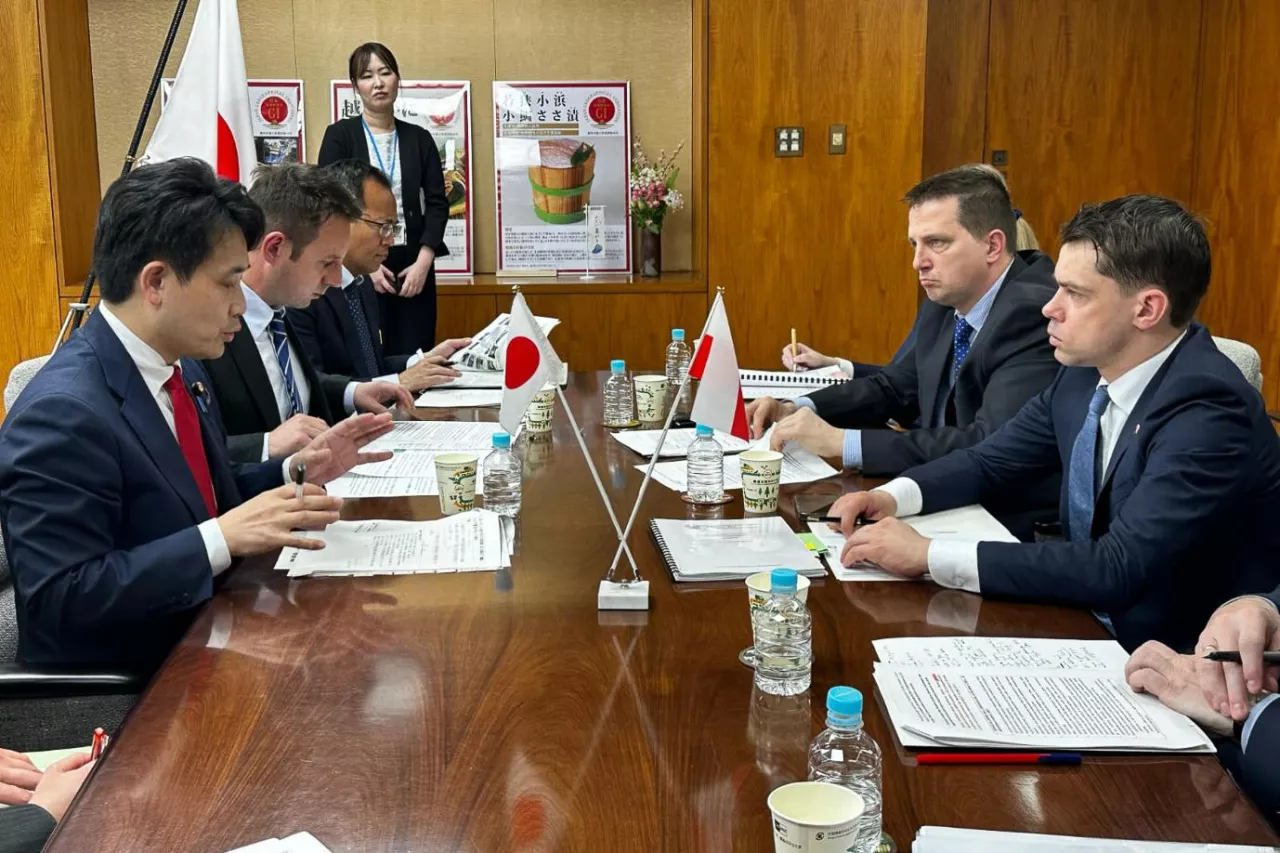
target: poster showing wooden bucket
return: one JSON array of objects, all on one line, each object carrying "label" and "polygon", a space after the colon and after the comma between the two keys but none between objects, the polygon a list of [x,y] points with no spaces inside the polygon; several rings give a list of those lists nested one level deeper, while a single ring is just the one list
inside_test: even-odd
[{"label": "poster showing wooden bucket", "polygon": [[[470,83],[466,81],[426,80],[401,80],[399,93],[394,108],[396,118],[422,126],[432,135],[440,154],[449,209],[444,238],[450,254],[436,259],[436,270],[439,275],[471,275],[473,271],[473,234],[471,116]],[[331,121],[361,114],[361,102],[349,80],[330,80]]]},{"label": "poster showing wooden bucket", "polygon": [[585,240],[586,207],[601,206],[604,212],[603,249],[590,262],[591,273],[630,272],[631,232],[627,191],[630,175],[629,85],[625,82],[494,82],[495,156],[499,268],[503,270],[553,270],[559,273],[586,271]]}]

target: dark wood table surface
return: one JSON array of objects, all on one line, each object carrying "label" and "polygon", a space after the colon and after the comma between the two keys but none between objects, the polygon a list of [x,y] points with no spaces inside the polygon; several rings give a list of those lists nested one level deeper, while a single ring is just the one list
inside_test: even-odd
[{"label": "dark wood table surface", "polygon": [[[806,695],[785,699],[760,694],[736,655],[751,639],[743,584],[674,585],[641,523],[629,541],[651,587],[651,610],[638,613],[597,611],[597,585],[616,541],[563,413],[557,411],[553,441],[520,442],[526,472],[514,568],[498,572],[290,581],[265,558],[238,567],[148,688],[48,848],[57,853],[217,853],[258,840],[308,829],[336,853],[692,851],[772,851],[766,795],[779,784],[805,778],[808,745],[822,727],[826,690],[844,683],[868,694],[867,727],[884,751],[884,827],[904,850],[922,824],[1179,841],[1268,844],[1278,839],[1211,757],[1089,757],[1081,768],[917,767],[899,745],[873,690],[871,640],[881,637],[956,634],[1097,638],[1104,632],[1084,611],[993,601],[931,585],[815,581],[808,600],[813,616],[813,686]],[[640,484],[639,457],[609,438],[600,424],[600,375],[579,373],[566,391],[622,521]],[[345,517],[435,518],[437,497],[351,501]],[[689,510],[672,491],[654,483],[639,518],[685,517]],[[795,493],[834,495],[860,483],[850,477],[784,490],[784,516]],[[493,410],[419,411],[426,418],[496,420]],[[741,517],[740,493],[734,502],[709,517]]]}]

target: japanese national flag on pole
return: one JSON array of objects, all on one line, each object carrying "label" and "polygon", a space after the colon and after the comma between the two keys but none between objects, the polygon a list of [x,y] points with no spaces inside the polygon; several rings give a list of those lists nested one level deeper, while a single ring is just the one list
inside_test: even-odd
[{"label": "japanese national flag on pole", "polygon": [[717,294],[689,371],[690,377],[701,381],[690,416],[695,423],[708,425],[748,441],[749,435],[736,354],[721,296]]},{"label": "japanese national flag on pole", "polygon": [[547,383],[558,378],[561,371],[561,362],[528,307],[522,294],[517,293],[512,303],[504,362],[504,380],[499,422],[508,434],[515,435],[525,412],[533,398]]},{"label": "japanese national flag on pole", "polygon": [[180,157],[196,157],[210,164],[219,176],[248,185],[256,162],[240,27],[236,0],[201,0],[182,61],[169,99],[139,164],[160,162]]}]

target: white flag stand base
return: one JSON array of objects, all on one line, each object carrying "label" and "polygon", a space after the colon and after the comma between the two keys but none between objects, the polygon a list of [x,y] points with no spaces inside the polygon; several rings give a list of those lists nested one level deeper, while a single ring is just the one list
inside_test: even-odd
[{"label": "white flag stand base", "polygon": [[602,580],[599,587],[598,600],[598,610],[649,610],[649,581],[612,582],[607,580]]}]

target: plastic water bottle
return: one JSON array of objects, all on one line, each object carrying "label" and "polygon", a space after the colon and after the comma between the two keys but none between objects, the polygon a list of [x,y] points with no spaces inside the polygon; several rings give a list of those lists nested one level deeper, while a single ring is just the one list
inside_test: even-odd
[{"label": "plastic water bottle", "polygon": [[[671,342],[666,349],[665,373],[670,394],[675,394],[688,373],[691,362],[691,350],[685,342],[685,334],[683,329],[673,329]],[[675,418],[687,418],[692,406],[692,388],[687,386],[674,402]]]},{"label": "plastic water bottle", "polygon": [[809,780],[831,782],[848,788],[863,797],[865,808],[859,833],[851,850],[857,853],[873,853],[880,844],[882,820],[881,751],[878,745],[863,729],[863,696],[857,689],[844,686],[830,688],[827,698],[827,727],[812,743],[809,754]]},{"label": "plastic water bottle", "polygon": [[805,606],[797,597],[797,573],[794,569],[778,568],[771,572],[771,597],[753,615],[753,634],[756,659],[754,683],[763,692],[778,695],[793,695],[807,690],[810,686],[812,661],[811,642],[811,617]]},{"label": "plastic water bottle", "polygon": [[493,435],[492,444],[494,449],[485,457],[482,464],[483,474],[484,507],[501,515],[514,517],[518,514],[521,502],[521,462],[510,449],[511,443],[511,436],[504,432],[497,432]]},{"label": "plastic water bottle", "polygon": [[717,503],[724,498],[724,480],[723,449],[715,438],[713,427],[698,424],[695,438],[688,448],[686,478],[688,498],[696,503]]},{"label": "plastic water bottle", "polygon": [[611,375],[604,385],[604,421],[606,426],[618,427],[631,425],[635,422],[634,388],[631,380],[626,371],[625,361],[619,359],[611,361]]}]

